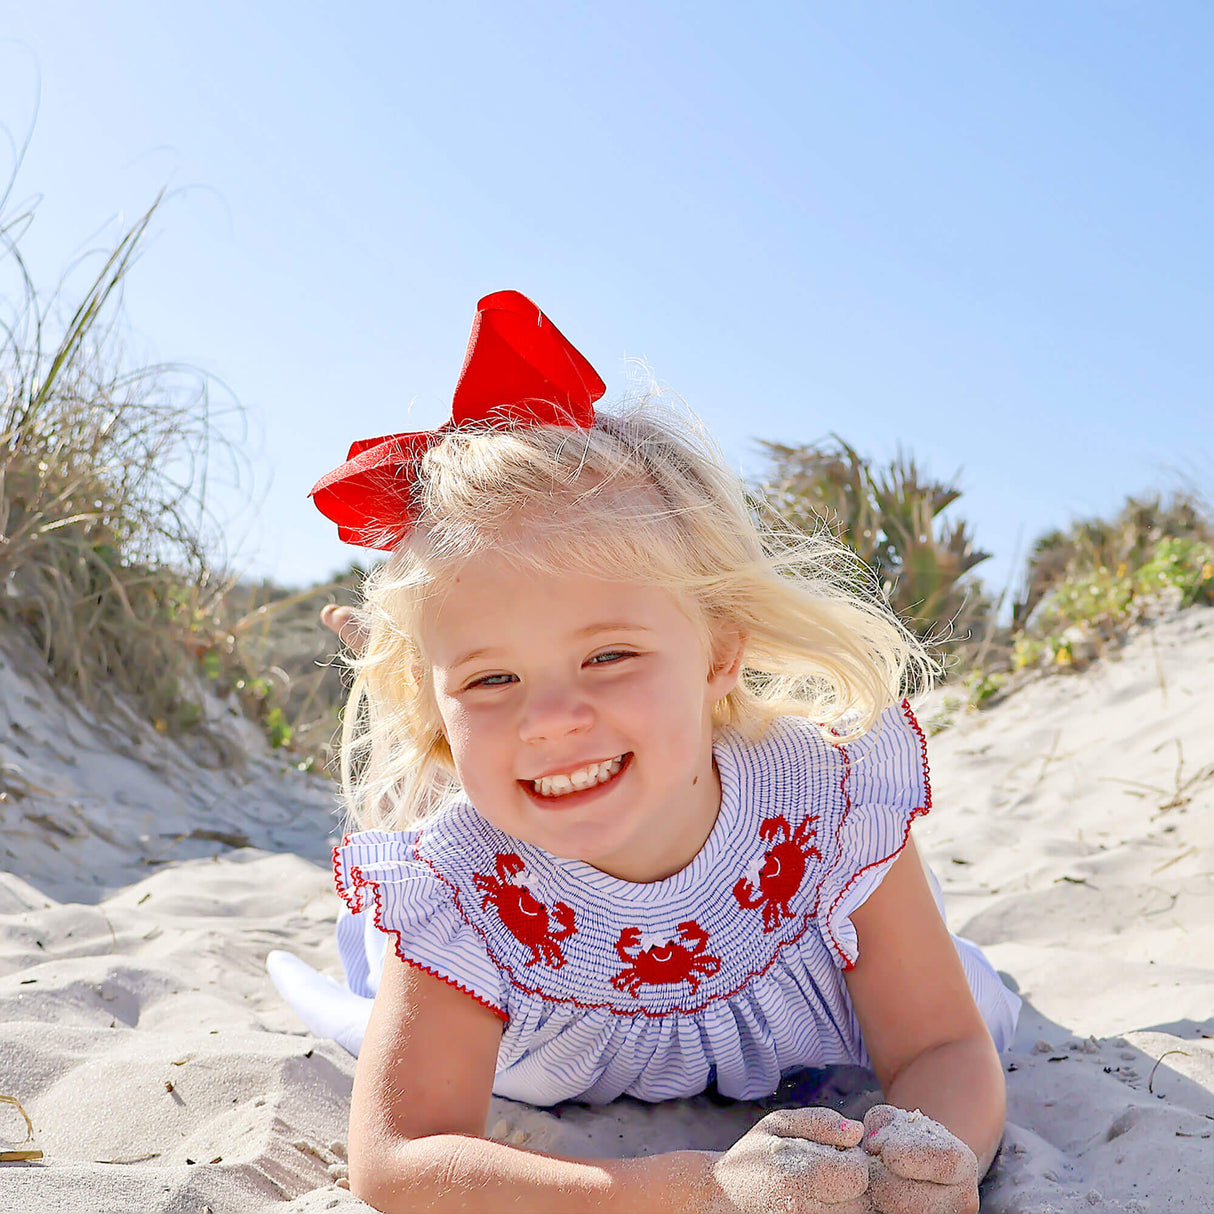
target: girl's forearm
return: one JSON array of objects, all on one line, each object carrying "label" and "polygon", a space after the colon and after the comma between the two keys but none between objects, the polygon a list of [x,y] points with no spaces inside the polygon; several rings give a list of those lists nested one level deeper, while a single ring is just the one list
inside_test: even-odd
[{"label": "girl's forearm", "polygon": [[703,1208],[703,1195],[711,1187],[711,1153],[686,1151],[635,1159],[574,1160],[551,1156],[467,1135],[443,1134],[406,1141],[375,1168],[351,1167],[351,1187],[355,1194],[385,1214],[425,1212],[474,1212],[478,1214],[524,1210],[531,1214],[598,1214],[697,1210]]},{"label": "girl's forearm", "polygon": [[978,1177],[984,1176],[998,1149],[1003,1132],[1006,1109],[1006,1089],[1002,1066],[989,1036],[983,1035],[949,1042],[925,1052],[903,1068],[888,1086],[884,1097],[889,1104],[906,1109],[918,1109],[940,1123],[971,1147],[978,1159]]}]

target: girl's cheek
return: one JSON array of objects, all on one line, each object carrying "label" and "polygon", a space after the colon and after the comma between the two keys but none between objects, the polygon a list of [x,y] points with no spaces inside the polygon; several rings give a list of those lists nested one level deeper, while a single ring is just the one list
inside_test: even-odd
[{"label": "girl's cheek", "polygon": [[475,732],[477,725],[476,713],[469,711],[468,706],[461,701],[452,697],[440,697],[438,701],[439,712],[448,738],[453,746],[467,741],[470,735]]},{"label": "girl's cheek", "polygon": [[630,673],[630,677],[620,679],[604,690],[604,700],[616,703],[653,707],[669,697],[672,682],[661,666],[655,663],[647,666],[644,670],[638,669]]}]

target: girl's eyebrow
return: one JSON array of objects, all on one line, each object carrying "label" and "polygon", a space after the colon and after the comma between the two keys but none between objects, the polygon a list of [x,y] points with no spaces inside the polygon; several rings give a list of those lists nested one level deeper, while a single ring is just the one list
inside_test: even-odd
[{"label": "girl's eyebrow", "polygon": [[[639,633],[649,633],[654,631],[649,627],[632,622],[622,621],[608,621],[591,624],[571,634],[570,640],[578,640],[602,632],[618,632],[623,631]],[[490,647],[473,649],[462,654],[451,664],[450,669],[454,669],[479,658],[501,654],[503,650]]]}]

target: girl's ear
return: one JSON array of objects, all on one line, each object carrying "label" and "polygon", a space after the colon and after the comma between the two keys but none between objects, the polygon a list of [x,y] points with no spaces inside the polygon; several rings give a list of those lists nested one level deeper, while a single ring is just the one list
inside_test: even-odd
[{"label": "girl's ear", "polygon": [[749,634],[732,626],[717,633],[713,643],[713,663],[708,680],[714,701],[722,699],[736,686],[741,674]]}]

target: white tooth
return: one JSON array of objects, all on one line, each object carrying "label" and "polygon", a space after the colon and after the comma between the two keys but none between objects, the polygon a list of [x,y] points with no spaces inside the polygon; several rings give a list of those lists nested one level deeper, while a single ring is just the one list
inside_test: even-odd
[{"label": "white tooth", "polygon": [[611,760],[595,763],[571,773],[539,778],[533,782],[537,791],[546,796],[563,795],[575,790],[581,790],[604,782],[619,771],[622,766],[623,756],[619,756]]}]

